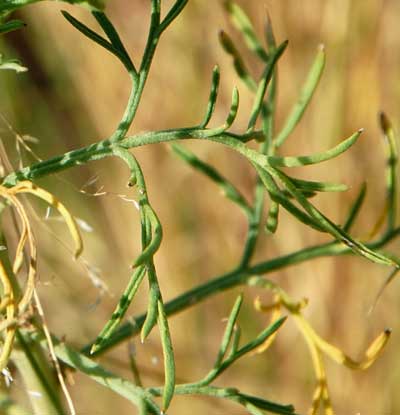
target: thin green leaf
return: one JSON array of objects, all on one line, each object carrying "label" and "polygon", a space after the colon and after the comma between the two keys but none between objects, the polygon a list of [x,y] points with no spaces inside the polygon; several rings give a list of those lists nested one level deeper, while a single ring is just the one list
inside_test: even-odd
[{"label": "thin green leaf", "polygon": [[212,77],[210,92],[207,107],[206,113],[204,118],[200,125],[200,128],[206,128],[208,124],[211,119],[215,109],[216,101],[218,95],[218,91],[220,79],[220,71],[218,66],[215,66],[213,70]]},{"label": "thin green leaf", "polygon": [[159,298],[158,305],[158,319],[161,341],[163,350],[164,360],[164,369],[165,379],[163,393],[163,411],[165,412],[168,408],[174,394],[175,384],[175,362],[171,338],[164,306],[161,300]]},{"label": "thin green leaf", "polygon": [[238,50],[234,44],[232,40],[227,33],[221,30],[219,33],[219,39],[220,43],[225,51],[232,57],[233,61],[233,65],[236,72],[238,76],[251,91],[256,91],[257,87],[256,83],[250,74],[244,63],[243,59],[240,54]]},{"label": "thin green leaf", "polygon": [[262,108],[263,103],[266,90],[270,80],[274,72],[275,66],[278,60],[286,48],[289,41],[284,41],[281,45],[277,47],[275,51],[274,50],[269,59],[260,82],[259,82],[253,106],[251,113],[247,131],[252,131],[254,128],[258,117]]},{"label": "thin green leaf", "polygon": [[148,268],[149,287],[148,304],[147,309],[147,313],[146,318],[143,324],[140,335],[141,341],[143,343],[150,333],[157,322],[158,314],[158,302],[161,296],[157,279],[153,263]]},{"label": "thin green leaf", "polygon": [[299,191],[289,177],[278,169],[269,168],[268,171],[272,176],[281,181],[293,196],[315,221],[317,221],[324,230],[346,245],[360,255],[376,263],[391,266],[398,268],[400,266],[391,259],[384,255],[376,252],[370,249],[360,242],[353,239],[345,232],[324,215],[308,201],[306,197]]},{"label": "thin green leaf", "polygon": [[292,178],[293,182],[298,189],[303,192],[340,192],[348,190],[348,186],[341,184],[322,182],[317,182],[311,181]]},{"label": "thin green leaf", "polygon": [[0,34],[3,34],[20,29],[26,26],[26,25],[27,24],[20,20],[12,20],[2,23],[0,23]]},{"label": "thin green leaf", "polygon": [[214,367],[218,367],[222,362],[227,350],[232,338],[238,316],[243,300],[243,296],[241,293],[237,298],[229,316],[223,337],[214,366]]},{"label": "thin green leaf", "polygon": [[232,96],[230,110],[225,122],[222,126],[212,129],[206,131],[205,136],[216,136],[223,133],[224,132],[232,125],[236,117],[238,109],[239,103],[239,95],[238,88],[234,87],[232,92]]},{"label": "thin green leaf", "polygon": [[[0,17],[2,17],[13,11],[30,4],[36,3],[43,0],[2,0],[0,3]],[[66,3],[83,5],[92,10],[101,10],[104,8],[104,4],[103,0],[65,0]]]},{"label": "thin green leaf", "polygon": [[151,260],[159,248],[162,240],[162,227],[160,222],[156,214],[149,204],[147,204],[141,207],[149,220],[151,224],[152,229],[154,232],[151,241],[142,252],[136,259],[132,265],[132,268],[142,265]]},{"label": "thin green leaf", "polygon": [[259,56],[263,61],[268,62],[268,56],[266,52],[257,37],[251,22],[247,15],[244,12],[237,4],[229,0],[224,3],[225,7],[228,12],[233,23],[243,36],[246,43],[249,49]]},{"label": "thin green leaf", "polygon": [[366,183],[364,182],[361,187],[359,192],[355,200],[351,206],[346,220],[343,226],[343,231],[348,232],[351,228],[355,221],[359,213],[365,198],[367,187]]},{"label": "thin green leaf", "polygon": [[240,326],[236,326],[234,329],[231,342],[231,347],[228,355],[227,356],[228,359],[232,357],[237,351],[239,347],[241,336],[241,330]]},{"label": "thin green leaf", "polygon": [[[139,387],[134,385],[130,382],[113,374],[86,356],[76,351],[54,338],[53,339],[55,352],[58,359],[67,365],[86,375],[91,379],[130,401],[136,406],[140,408],[142,400],[145,400],[149,413],[156,415],[160,415],[160,409],[153,400],[151,394]],[[46,341],[40,339],[42,346],[47,349],[47,345]]]},{"label": "thin green leaf", "polygon": [[159,26],[159,32],[160,34],[172,23],[175,18],[177,18],[187,4],[189,0],[177,0],[171,8]]},{"label": "thin green leaf", "polygon": [[338,156],[354,145],[360,136],[363,130],[361,129],[355,133],[348,138],[341,142],[336,146],[322,153],[318,153],[311,155],[307,156],[287,157],[271,156],[268,158],[268,162],[271,166],[276,167],[298,167],[308,165],[317,164],[334,158]]},{"label": "thin green leaf", "polygon": [[265,341],[269,337],[277,331],[282,325],[285,321],[287,317],[283,317],[273,323],[265,329],[253,340],[249,342],[237,351],[235,355],[229,360],[227,360],[222,364],[229,366],[235,361],[239,359],[239,358],[255,349]]},{"label": "thin green leaf", "polygon": [[225,123],[223,127],[224,131],[228,129],[233,123],[236,117],[238,109],[239,103],[239,93],[237,87],[234,87],[233,90],[232,94],[231,105],[229,113]]},{"label": "thin green leaf", "polygon": [[269,52],[273,51],[276,47],[276,42],[272,24],[271,19],[268,13],[267,14],[266,22],[264,28],[265,39],[269,49]]},{"label": "thin green leaf", "polygon": [[387,225],[389,230],[393,230],[396,225],[397,217],[397,204],[396,200],[397,196],[397,175],[398,153],[394,131],[391,123],[385,113],[381,112],[380,115],[380,125],[385,139],[387,159],[386,176],[387,200]]},{"label": "thin green leaf", "polygon": [[110,337],[114,332],[126,313],[144,277],[146,272],[146,267],[142,266],[136,269],[133,273],[131,278],[125,290],[120,299],[116,308],[111,317],[102,330],[96,339],[91,349],[90,354],[96,353],[102,346]]},{"label": "thin green leaf", "polygon": [[252,404],[258,408],[274,413],[281,414],[293,414],[295,410],[294,405],[282,405],[257,397],[249,395],[242,393],[238,394],[248,402]]},{"label": "thin green leaf", "polygon": [[199,171],[204,174],[217,184],[222,190],[224,195],[243,209],[246,214],[249,215],[251,210],[250,206],[240,192],[212,166],[206,163],[201,160],[194,154],[180,145],[176,144],[172,144],[171,147],[172,149],[180,158]]},{"label": "thin green leaf", "polygon": [[283,128],[274,141],[274,145],[277,147],[281,146],[286,139],[292,132],[301,119],[305,111],[308,106],[317,87],[325,65],[325,52],[322,44],[318,49],[317,55],[307,77],[307,78],[302,88],[298,99],[286,120]]},{"label": "thin green leaf", "polygon": [[65,11],[61,11],[63,15],[71,25],[75,27],[79,31],[87,37],[107,50],[117,57],[130,72],[133,68],[133,65],[129,57],[125,56],[125,54],[115,47],[109,42],[104,38],[82,23],[67,12]]},{"label": "thin green leaf", "polygon": [[131,68],[136,74],[136,70],[133,63],[130,58],[128,53],[125,48],[116,30],[111,22],[108,18],[103,12],[97,11],[93,11],[92,13],[95,18],[104,31],[111,43],[114,48],[120,52],[120,56],[124,58],[124,62],[128,68]]},{"label": "thin green leaf", "polygon": [[279,188],[269,173],[254,163],[254,166],[259,176],[267,190],[271,198],[274,202],[278,203],[290,213],[303,223],[319,231],[325,232],[323,227],[316,221],[306,213],[301,210],[292,203],[284,194]]},{"label": "thin green leaf", "polygon": [[84,35],[93,41],[109,51],[114,54],[119,52],[104,38],[82,23],[66,11],[62,10],[61,12],[68,22]]}]

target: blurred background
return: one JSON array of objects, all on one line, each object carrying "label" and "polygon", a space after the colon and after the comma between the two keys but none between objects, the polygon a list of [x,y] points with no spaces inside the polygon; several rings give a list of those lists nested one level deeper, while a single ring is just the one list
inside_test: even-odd
[{"label": "blurred background", "polygon": [[[400,3],[396,0],[266,1],[238,0],[262,36],[268,10],[278,42],[289,38],[289,46],[279,64],[278,129],[295,100],[320,43],[325,45],[327,56],[326,71],[304,119],[281,150],[284,155],[308,154],[329,148],[362,127],[366,130],[356,146],[338,159],[294,172],[299,177],[346,183],[350,190],[341,194],[322,194],[312,201],[336,223],[341,223],[362,182],[367,181],[368,191],[365,205],[352,233],[357,237],[367,236],[382,211],[385,195],[384,150],[376,116],[380,110],[386,111],[397,128],[400,114]],[[28,23],[25,29],[2,37],[1,49],[7,56],[18,56],[30,71],[19,75],[4,71],[0,78],[0,135],[16,168],[19,156],[15,150],[16,134],[33,136],[39,141],[31,146],[42,159],[106,138],[116,129],[129,95],[129,81],[123,67],[113,57],[77,32],[62,16],[59,9],[65,9],[96,30],[95,21],[85,9],[60,3],[45,2],[24,8],[14,15]],[[94,338],[110,315],[128,279],[130,263],[140,250],[139,216],[134,206],[117,195],[134,196],[134,191],[126,189],[127,171],[119,161],[106,159],[40,181],[41,185],[55,193],[84,224],[84,263],[71,263],[71,240],[54,212],[47,216],[43,205],[34,206],[37,216],[36,236],[39,242],[41,278],[39,286],[51,330],[79,348]],[[381,358],[367,372],[353,372],[325,359],[331,396],[337,414],[394,414],[400,412],[400,365],[398,355],[400,282],[396,279],[385,291],[372,315],[367,313],[389,270],[356,257],[318,259],[269,275],[295,298],[307,297],[310,303],[305,313],[320,335],[358,359],[369,343],[383,328],[393,327],[393,336]],[[232,268],[240,260],[247,224],[241,212],[222,196],[216,186],[177,159],[165,144],[135,150],[145,175],[151,200],[164,226],[164,241],[155,261],[165,301]],[[227,114],[233,85],[237,85],[241,93],[241,107],[234,131],[244,131],[253,99],[234,74],[230,59],[218,44],[218,30],[223,29],[233,36],[256,77],[263,71],[258,61],[247,52],[225,14],[221,2],[193,0],[162,38],[131,133],[193,125],[201,120],[207,101],[212,68],[217,62],[221,69],[221,86],[214,122],[217,126]],[[308,349],[290,318],[273,346],[263,355],[243,358],[218,380],[217,384],[242,388],[244,392],[295,405],[298,413],[305,413],[311,402],[315,379]],[[224,328],[224,321],[240,289],[216,296],[170,320],[180,382],[193,381],[203,376],[212,366]],[[149,20],[149,1],[108,0],[107,11],[137,65],[146,40]],[[307,228],[282,211],[276,236],[262,235],[254,263],[330,239]],[[214,165],[251,199],[256,174],[242,158],[221,146],[205,142],[188,144],[200,157]],[[130,404],[77,373],[71,389],[79,414],[132,413]],[[138,363],[146,386],[163,384],[162,353],[156,329],[143,346],[133,338]],[[176,397],[171,405],[170,414],[185,414],[189,405],[192,414],[242,414],[241,408],[218,401],[194,397]],[[245,302],[240,320],[246,340],[266,326],[269,317],[254,312],[252,302],[258,293],[268,303],[268,293],[245,289]],[[127,343],[100,357],[101,364],[130,379]],[[144,312],[146,304],[145,285],[128,311],[129,317]],[[22,398],[24,385],[18,377],[13,392]],[[399,241],[391,244],[390,251],[399,253]],[[91,195],[100,189],[108,194],[96,197]],[[34,160],[28,155],[23,160],[27,164]]]}]

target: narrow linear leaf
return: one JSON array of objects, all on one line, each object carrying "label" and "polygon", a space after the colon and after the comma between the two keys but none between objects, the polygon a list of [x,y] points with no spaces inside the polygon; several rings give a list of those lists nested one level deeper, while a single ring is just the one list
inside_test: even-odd
[{"label": "narrow linear leaf", "polygon": [[231,101],[230,110],[226,119],[225,123],[221,126],[216,128],[210,129],[205,132],[205,137],[210,136],[210,137],[215,136],[217,136],[229,129],[229,128],[233,123],[236,117],[238,111],[239,103],[239,93],[237,87],[234,87],[232,93],[232,97]]},{"label": "narrow linear leaf", "polygon": [[189,0],[177,0],[171,8],[159,26],[159,34],[161,34],[179,15],[187,4]]},{"label": "narrow linear leaf", "polygon": [[249,342],[237,351],[237,352],[233,357],[231,362],[229,362],[229,365],[244,355],[250,352],[255,349],[265,341],[269,337],[277,331],[282,325],[286,321],[287,317],[286,316],[281,318],[269,326],[265,329],[253,340]]},{"label": "narrow linear leaf", "polygon": [[301,119],[311,100],[320,80],[325,64],[325,55],[324,46],[320,45],[318,49],[317,55],[313,63],[306,80],[301,90],[299,98],[288,116],[282,129],[274,141],[275,148],[281,146],[289,135],[291,134]]},{"label": "narrow linear leaf", "polygon": [[136,268],[125,290],[120,299],[116,308],[111,317],[102,330],[95,341],[91,349],[90,354],[96,353],[107,341],[111,336],[123,318],[131,303],[146,273],[146,268],[143,266]]},{"label": "narrow linear leaf", "polygon": [[26,25],[27,24],[20,20],[12,20],[2,23],[0,23],[0,34],[3,34],[20,29],[26,26]]},{"label": "narrow linear leaf", "polygon": [[104,38],[82,23],[67,12],[63,10],[61,12],[70,24],[87,37],[110,52],[117,57],[126,68],[129,72],[134,69],[133,64],[127,54],[126,55],[114,46]]},{"label": "narrow linear leaf", "polygon": [[268,46],[270,52],[276,48],[276,41],[270,16],[267,12],[265,27],[264,25],[264,33],[266,42]]},{"label": "narrow linear leaf", "polygon": [[161,341],[163,350],[164,360],[164,368],[165,378],[163,394],[163,411],[167,410],[174,394],[175,386],[175,362],[171,338],[164,306],[161,300],[159,298],[158,305],[158,318]]},{"label": "narrow linear leaf", "polygon": [[343,226],[343,229],[346,233],[350,230],[356,219],[357,218],[363,203],[364,202],[367,189],[367,186],[365,182],[364,182],[361,187],[359,192],[356,198],[350,208],[349,211],[347,218]]},{"label": "narrow linear leaf", "polygon": [[344,231],[340,227],[336,225],[324,215],[308,201],[306,197],[299,192],[289,177],[278,169],[269,168],[268,171],[271,175],[281,181],[287,189],[312,218],[320,224],[320,226],[337,239],[342,242],[358,254],[374,262],[384,265],[393,266],[397,268],[400,266],[391,259],[384,255],[370,249],[360,242],[353,239]]},{"label": "narrow linear leaf", "polygon": [[386,176],[387,198],[387,225],[389,230],[391,230],[396,226],[397,216],[397,205],[396,201],[397,195],[397,175],[398,153],[394,131],[391,123],[385,113],[381,112],[380,115],[380,125],[385,139],[386,155],[387,159]]},{"label": "narrow linear leaf", "polygon": [[212,77],[210,92],[207,107],[206,113],[204,118],[200,125],[200,128],[206,128],[208,124],[211,119],[215,109],[216,101],[218,94],[219,85],[220,81],[220,71],[218,66],[215,66],[213,70]]},{"label": "narrow linear leaf", "polygon": [[318,182],[298,179],[292,178],[293,182],[298,189],[303,192],[340,192],[347,191],[349,187],[344,184],[340,184],[323,182]]},{"label": "narrow linear leaf", "polygon": [[281,45],[279,45],[276,49],[271,55],[269,59],[265,69],[261,80],[259,83],[256,94],[248,125],[248,132],[253,130],[255,126],[256,122],[261,110],[266,90],[274,72],[275,66],[278,60],[288,45],[288,41],[284,41]]},{"label": "narrow linear leaf", "polygon": [[141,341],[143,343],[150,333],[157,322],[158,314],[158,302],[161,296],[153,264],[148,269],[149,286],[150,284],[149,291],[148,300],[147,313],[146,318],[143,324],[140,335]]},{"label": "narrow linear leaf", "polygon": [[256,35],[252,24],[250,20],[243,10],[235,3],[230,0],[224,2],[225,7],[228,12],[233,23],[243,36],[243,37],[248,48],[261,58],[263,61],[268,62],[268,55],[261,44]]},{"label": "narrow linear leaf", "polygon": [[95,18],[99,24],[102,28],[109,39],[113,47],[120,52],[120,56],[124,58],[125,63],[136,73],[136,71],[127,51],[122,42],[116,30],[111,22],[108,18],[103,12],[97,11],[93,11],[92,13]]},{"label": "narrow linear leaf", "polygon": [[241,336],[241,330],[240,326],[236,326],[234,329],[231,342],[231,347],[229,353],[227,357],[228,359],[232,357],[237,351],[239,347]]},{"label": "narrow linear leaf", "polygon": [[221,188],[225,196],[232,201],[242,208],[247,215],[250,214],[251,209],[249,205],[245,199],[239,191],[225,178],[212,166],[206,163],[201,160],[194,154],[180,145],[176,144],[172,144],[171,147],[174,152],[183,160],[194,168],[207,176]]},{"label": "narrow linear leaf", "polygon": [[224,131],[228,129],[233,123],[236,117],[239,105],[239,93],[237,88],[236,85],[233,89],[232,94],[231,105],[229,113],[225,123],[223,127]]},{"label": "narrow linear leaf", "polygon": [[243,296],[241,293],[237,298],[229,316],[226,327],[220,347],[218,353],[216,361],[213,367],[218,367],[221,363],[225,355],[232,338],[238,316],[243,300]]},{"label": "narrow linear leaf", "polygon": [[240,396],[244,398],[248,402],[261,409],[266,410],[273,413],[282,414],[293,414],[295,410],[294,405],[282,405],[257,397],[241,393],[240,392]]},{"label": "narrow linear leaf", "polygon": [[319,231],[325,232],[323,227],[316,221],[306,213],[301,210],[290,201],[279,188],[269,173],[257,165],[253,164],[257,172],[268,192],[271,198],[274,202],[278,203],[290,213],[303,223]]},{"label": "narrow linear leaf", "polygon": [[[54,338],[53,339],[55,352],[58,359],[67,365],[86,375],[91,379],[128,400],[132,402],[135,406],[140,407],[142,400],[145,400],[149,413],[156,415],[160,415],[160,409],[153,400],[151,395],[140,387],[134,385],[130,382],[111,373],[96,362],[84,355],[76,351]],[[47,345],[45,341],[39,338],[41,345],[47,350]]]},{"label": "narrow linear leaf", "polygon": [[299,156],[295,157],[287,156],[288,157],[271,156],[268,158],[268,162],[271,166],[276,167],[298,167],[308,165],[317,164],[334,158],[345,152],[347,150],[353,145],[355,144],[363,131],[361,128],[360,130],[355,133],[348,138],[343,141],[336,146],[322,153],[317,153],[312,155],[306,156]]},{"label": "narrow linear leaf", "polygon": [[143,207],[144,213],[148,219],[151,224],[152,229],[154,233],[150,242],[136,259],[132,266],[134,268],[143,264],[144,264],[153,258],[154,255],[157,251],[160,246],[162,239],[162,227],[160,222],[157,216],[152,208],[148,204]]},{"label": "narrow linear leaf", "polygon": [[220,43],[227,54],[228,53],[232,58],[233,60],[233,65],[237,75],[251,91],[257,91],[257,85],[249,73],[239,52],[232,40],[227,33],[221,30],[219,33],[219,39]]},{"label": "narrow linear leaf", "polygon": [[61,12],[68,22],[84,35],[93,41],[109,51],[114,54],[116,54],[117,50],[104,38],[82,23],[65,10],[62,10]]}]

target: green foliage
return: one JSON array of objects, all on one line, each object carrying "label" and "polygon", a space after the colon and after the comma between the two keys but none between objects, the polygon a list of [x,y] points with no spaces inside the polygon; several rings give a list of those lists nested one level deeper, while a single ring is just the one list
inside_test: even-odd
[{"label": "green foliage", "polygon": [[[161,0],[152,0],[148,38],[140,64],[136,68],[115,27],[101,9],[103,5],[96,1],[87,2],[73,1],[68,2],[86,4],[106,36],[100,35],[64,11],[63,15],[71,25],[89,39],[112,54],[123,64],[131,78],[131,94],[125,111],[114,133],[106,139],[7,174],[2,178],[2,187],[12,189],[21,181],[31,181],[76,166],[107,157],[116,157],[124,161],[129,170],[128,186],[136,186],[139,196],[138,204],[140,215],[142,251],[133,262],[131,279],[121,296],[113,313],[95,340],[79,352],[54,338],[54,351],[58,359],[132,402],[142,414],[160,414],[167,410],[175,394],[196,394],[231,400],[244,407],[248,413],[260,415],[266,412],[281,414],[294,414],[294,406],[275,403],[260,397],[254,397],[230,387],[223,388],[211,384],[236,361],[256,349],[277,333],[286,318],[274,321],[255,338],[240,347],[240,328],[237,322],[243,297],[238,298],[232,309],[214,366],[206,376],[198,381],[185,384],[177,384],[173,346],[168,324],[168,317],[218,293],[236,286],[250,284],[253,277],[321,256],[355,254],[374,262],[391,268],[390,281],[400,267],[400,261],[394,255],[383,253],[380,249],[400,233],[396,216],[397,181],[396,177],[397,155],[393,130],[386,116],[381,115],[381,124],[387,144],[387,202],[384,214],[388,225],[376,240],[364,242],[354,238],[349,232],[362,206],[366,187],[362,187],[343,226],[335,223],[321,212],[309,199],[319,192],[346,191],[347,185],[301,180],[291,176],[281,168],[303,167],[334,159],[355,145],[362,131],[358,131],[332,148],[317,154],[290,156],[278,155],[277,151],[294,130],[308,106],[321,77],[325,63],[325,51],[320,47],[299,96],[280,131],[275,133],[275,113],[278,63],[288,44],[287,40],[276,46],[271,24],[267,21],[265,33],[265,44],[259,40],[249,19],[237,5],[230,1],[225,2],[226,9],[248,48],[260,61],[264,68],[260,77],[256,77],[248,69],[235,44],[225,32],[220,32],[220,41],[224,49],[232,58],[237,75],[253,95],[253,103],[246,130],[239,134],[229,131],[236,118],[239,105],[239,94],[237,88],[233,88],[231,103],[225,123],[216,127],[209,127],[217,101],[220,73],[217,66],[213,71],[210,92],[204,118],[199,124],[189,127],[143,133],[132,136],[127,135],[136,114],[160,37],[186,6],[188,0],[177,0],[161,19]],[[230,181],[215,168],[179,144],[174,143],[171,148],[185,163],[210,179],[222,189],[224,195],[244,212],[248,223],[248,231],[242,257],[233,270],[196,287],[167,303],[164,302],[158,281],[154,258],[162,242],[162,226],[148,196],[144,174],[137,160],[129,150],[153,143],[182,141],[187,139],[222,144],[246,158],[258,175],[253,194],[253,199],[250,203]],[[143,343],[157,324],[164,356],[165,381],[163,387],[146,387],[133,384],[106,371],[89,356],[101,354],[139,332]],[[331,236],[331,242],[294,252],[282,257],[250,265],[263,224],[270,234],[278,231],[280,207],[284,209],[305,225]],[[144,279],[148,282],[148,307],[146,315],[135,317],[136,325],[121,322]],[[46,347],[51,347],[43,337],[41,324],[35,321],[36,328],[31,330],[19,329],[20,343],[24,338]],[[16,9],[35,1],[3,0],[0,4],[0,16],[4,17]],[[22,28],[24,24],[17,20],[9,20],[0,26],[1,34]],[[0,61],[0,68],[20,71],[24,69],[14,61]],[[268,215],[265,225],[263,217],[265,195],[269,200]],[[153,398],[163,397],[161,409]],[[257,149],[248,145],[251,140],[258,143]],[[266,284],[265,288],[277,289]]]}]

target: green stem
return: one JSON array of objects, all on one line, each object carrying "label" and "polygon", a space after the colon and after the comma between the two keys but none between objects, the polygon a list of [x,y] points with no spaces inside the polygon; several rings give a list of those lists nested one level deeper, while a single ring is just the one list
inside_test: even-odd
[{"label": "green stem", "polygon": [[[267,261],[261,262],[253,266],[242,269],[239,268],[212,279],[182,294],[169,302],[165,303],[165,311],[168,316],[175,314],[197,304],[210,297],[237,286],[245,284],[253,275],[267,274],[294,265],[317,258],[331,256],[348,255],[354,253],[351,249],[339,242],[330,242],[325,244],[315,246],[303,249],[296,252]],[[134,323],[128,322],[121,326],[111,337],[95,355],[102,353],[120,343],[130,337],[138,335],[145,320],[146,314],[143,314],[131,319]],[[379,249],[400,234],[400,228],[397,228],[392,231],[388,232],[381,238],[377,241],[366,245],[369,249]],[[83,348],[82,352],[89,355],[91,343]]]},{"label": "green stem", "polygon": [[29,396],[34,415],[51,414],[59,414],[61,415],[65,413],[63,406],[59,398],[58,390],[54,387],[57,383],[44,356],[43,351],[39,344],[19,331],[17,331],[17,339],[22,351],[14,350],[12,357],[14,363],[17,367],[23,378],[26,390],[39,395],[37,396]]}]

